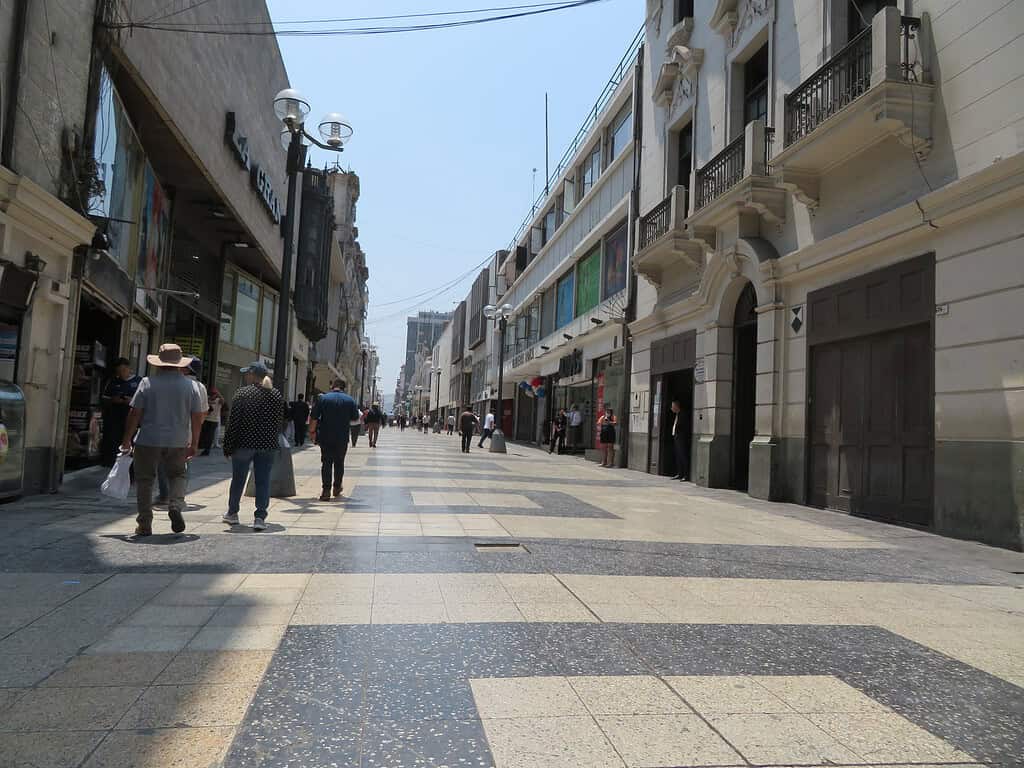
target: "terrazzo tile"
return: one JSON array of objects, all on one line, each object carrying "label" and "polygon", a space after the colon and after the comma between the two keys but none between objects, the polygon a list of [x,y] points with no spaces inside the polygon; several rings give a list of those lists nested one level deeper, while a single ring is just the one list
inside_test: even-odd
[{"label": "terrazzo tile", "polygon": [[129,626],[169,627],[178,626],[201,626],[209,621],[217,609],[215,606],[181,606],[149,605],[139,609],[125,620],[124,625]]},{"label": "terrazzo tile", "polygon": [[701,714],[792,714],[794,710],[787,703],[758,682],[763,679],[743,676],[670,676],[664,679],[694,710]]},{"label": "terrazzo tile", "polygon": [[242,606],[227,605],[216,608],[206,626],[215,627],[263,626],[284,625],[289,623],[296,609],[292,604],[272,605]]},{"label": "terrazzo tile", "polygon": [[263,676],[273,656],[271,651],[251,651],[236,651],[206,652],[186,651],[176,655],[156,679],[155,685],[220,684],[257,683]]},{"label": "terrazzo tile", "polygon": [[664,681],[652,676],[580,676],[567,678],[569,683],[592,715],[619,715],[692,714],[692,710],[682,700]]},{"label": "terrazzo tile", "polygon": [[496,764],[502,768],[624,768],[625,764],[592,718],[588,717],[543,717],[483,720],[483,726]]},{"label": "terrazzo tile", "polygon": [[802,675],[804,676],[760,676],[752,678],[755,683],[770,691],[795,711],[801,713],[870,713],[879,714],[886,711],[885,707],[851,686],[831,676]]},{"label": "terrazzo tile", "polygon": [[114,727],[121,717],[139,697],[143,690],[141,687],[110,687],[61,688],[40,688],[31,690],[17,700],[5,713],[0,725],[1,731],[66,730],[107,730]]},{"label": "terrazzo tile", "polygon": [[711,726],[738,751],[744,759],[755,764],[779,764],[784,765],[807,764],[818,765],[828,763],[860,763],[864,761],[862,757],[816,726],[805,715],[791,714],[727,714],[723,715],[709,715],[707,719]]},{"label": "terrazzo tile", "polygon": [[534,602],[521,602],[516,604],[524,620],[532,622],[570,622],[595,623],[600,619],[586,606],[576,601],[573,602],[542,603]]},{"label": "terrazzo tile", "polygon": [[481,678],[469,680],[481,719],[504,718],[583,716],[588,714],[585,706],[569,681],[563,677],[526,677],[522,678]]},{"label": "terrazzo tile", "polygon": [[450,720],[469,719],[477,717],[477,709],[469,681],[462,679],[452,679],[449,675],[411,674],[404,672],[398,674],[371,675],[367,678],[365,684],[365,702],[368,718],[409,722],[425,720]]},{"label": "terrazzo tile", "polygon": [[291,617],[289,623],[295,625],[331,625],[354,624],[369,624],[371,620],[371,607],[369,603],[363,604],[310,604],[300,603]]},{"label": "terrazzo tile", "polygon": [[169,652],[182,650],[195,634],[198,628],[193,626],[152,627],[148,626],[119,626],[110,631],[104,638],[87,649],[87,654],[99,654],[145,652]]},{"label": "terrazzo tile", "polygon": [[143,686],[152,683],[164,670],[175,656],[174,652],[164,652],[152,653],[132,653],[93,655],[83,655],[71,659],[68,664],[41,682],[41,686],[46,687],[123,686]]},{"label": "terrazzo tile", "polygon": [[883,711],[807,715],[808,719],[821,729],[854,751],[868,762],[968,762],[972,760],[972,756],[953,747],[942,740],[893,713]]},{"label": "terrazzo tile", "polygon": [[115,731],[108,736],[82,768],[193,768],[218,765],[226,752],[235,733],[235,728],[175,728],[171,729],[135,731]]},{"label": "terrazzo tile", "polygon": [[56,670],[64,666],[69,656],[61,654],[40,653],[34,654],[16,654],[0,656],[0,687],[29,687],[45,679]]},{"label": "terrazzo tile", "polygon": [[375,601],[372,607],[371,619],[373,624],[405,624],[442,623],[448,620],[446,609],[444,603],[391,603],[379,602]]},{"label": "terrazzo tile", "polygon": [[223,768],[270,768],[276,766],[335,766],[342,767],[359,766],[360,756],[360,727],[356,724],[319,731],[305,723],[294,723],[291,729],[268,732],[262,726],[252,726],[241,729],[223,763]]},{"label": "terrazzo tile", "polygon": [[102,732],[67,731],[62,733],[48,732],[44,734],[36,733],[0,733],[0,765],[4,768],[73,768],[78,768],[87,755],[100,743],[104,736]]},{"label": "terrazzo tile", "polygon": [[437,768],[441,766],[458,766],[462,768],[496,768],[480,720],[467,719],[463,720],[440,720],[405,722],[370,720],[363,727],[361,768]]},{"label": "terrazzo tile", "polygon": [[689,766],[742,764],[742,758],[698,716],[690,714],[646,714],[642,715],[606,715],[596,717],[599,726],[629,768],[641,768],[684,765]]},{"label": "terrazzo tile", "polygon": [[273,650],[277,647],[286,628],[285,626],[256,626],[226,627],[212,626],[204,627],[189,642],[187,646],[189,651],[254,650]]}]

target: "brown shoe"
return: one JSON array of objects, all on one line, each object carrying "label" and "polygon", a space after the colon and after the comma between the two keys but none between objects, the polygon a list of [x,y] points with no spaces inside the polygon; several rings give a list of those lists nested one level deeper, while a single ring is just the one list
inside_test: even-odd
[{"label": "brown shoe", "polygon": [[331,496],[329,492],[330,491],[324,490],[319,498],[320,501],[329,501],[331,500]]},{"label": "brown shoe", "polygon": [[135,530],[134,535],[138,537],[143,537],[152,535],[152,531],[151,527],[138,524]]},{"label": "brown shoe", "polygon": [[342,495],[342,486],[335,486],[333,490],[333,494],[334,498],[336,498]]}]

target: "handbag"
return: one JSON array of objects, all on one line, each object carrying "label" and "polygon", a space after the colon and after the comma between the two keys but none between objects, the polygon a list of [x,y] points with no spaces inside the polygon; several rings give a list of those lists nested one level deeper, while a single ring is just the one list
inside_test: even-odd
[{"label": "handbag", "polygon": [[101,493],[106,496],[123,501],[128,498],[131,483],[130,468],[133,460],[130,453],[121,453],[116,459],[114,465],[101,485]]}]

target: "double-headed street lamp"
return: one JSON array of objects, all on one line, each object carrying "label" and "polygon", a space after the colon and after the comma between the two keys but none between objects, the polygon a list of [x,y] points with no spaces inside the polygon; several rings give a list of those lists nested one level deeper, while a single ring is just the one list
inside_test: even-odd
[{"label": "double-headed street lamp", "polygon": [[297,189],[297,176],[302,170],[307,148],[303,140],[322,149],[339,153],[343,151],[343,146],[352,136],[353,130],[348,120],[336,112],[329,113],[318,123],[318,131],[323,141],[316,139],[305,130],[305,120],[310,111],[310,105],[297,90],[289,88],[279,92],[274,99],[275,116],[283,122],[282,143],[288,152],[287,163],[288,184],[284,228],[284,245],[282,262],[281,281],[276,337],[276,356],[273,379],[275,388],[284,393],[287,368],[291,355],[288,347],[290,314],[289,307],[293,252],[294,225]]},{"label": "double-headed street lamp", "polygon": [[361,372],[361,376],[360,399],[359,404],[361,408],[365,406],[365,383],[367,360],[369,348],[368,344],[364,340],[361,344],[361,361],[362,365]]},{"label": "double-headed street lamp", "polygon": [[512,316],[513,308],[511,304],[504,304],[499,307],[492,305],[485,306],[483,310],[484,315],[487,319],[496,321],[499,332],[498,398],[498,412],[496,416],[496,425],[491,437],[490,452],[507,453],[502,427],[503,417],[503,379],[504,351],[505,347],[504,340],[508,319]]}]

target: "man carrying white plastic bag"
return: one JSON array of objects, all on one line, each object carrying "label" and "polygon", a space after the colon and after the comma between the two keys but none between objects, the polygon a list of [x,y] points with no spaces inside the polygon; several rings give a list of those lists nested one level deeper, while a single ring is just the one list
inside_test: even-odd
[{"label": "man carrying white plastic bag", "polygon": [[101,485],[101,494],[122,501],[128,499],[131,483],[130,473],[132,462],[132,456],[128,453],[121,453],[117,458],[107,477]]}]

